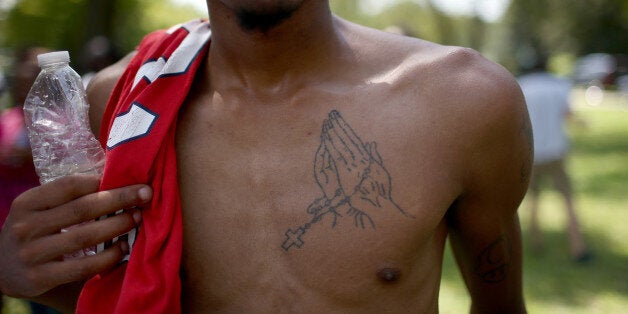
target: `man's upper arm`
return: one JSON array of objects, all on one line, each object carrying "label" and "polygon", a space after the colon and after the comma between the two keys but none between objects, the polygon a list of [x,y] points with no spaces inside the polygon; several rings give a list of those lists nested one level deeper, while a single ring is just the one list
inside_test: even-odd
[{"label": "man's upper arm", "polygon": [[472,298],[472,312],[524,312],[524,306],[521,288],[521,238],[517,213],[517,209],[527,189],[532,159],[532,140],[531,127],[524,101],[517,84],[504,70],[491,71],[488,81],[477,83],[473,92],[482,95],[483,102],[470,104],[478,107],[481,112],[469,118],[470,125],[476,125],[471,132],[471,146],[464,182],[465,190],[448,212],[447,217],[451,244],[457,261]]},{"label": "man's upper arm", "polygon": [[117,82],[124,72],[131,59],[136,53],[132,52],[114,64],[98,72],[94,78],[90,82],[87,88],[87,95],[90,106],[89,116],[91,128],[97,138],[99,135],[102,118],[110,96]]}]

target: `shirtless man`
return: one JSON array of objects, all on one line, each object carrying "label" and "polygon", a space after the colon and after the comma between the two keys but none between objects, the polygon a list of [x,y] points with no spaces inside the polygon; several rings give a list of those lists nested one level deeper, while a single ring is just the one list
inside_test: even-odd
[{"label": "shirtless man", "polygon": [[[280,312],[437,313],[444,240],[448,236],[472,299],[471,312],[525,312],[521,283],[521,239],[516,211],[528,185],[532,149],[530,126],[523,98],[517,84],[508,72],[468,49],[444,46],[364,28],[331,15],[327,0],[207,0],[213,31],[207,62],[199,69],[195,83],[178,118],[177,153],[183,217],[182,306],[185,312],[275,313]],[[98,178],[74,176],[26,192],[15,202],[0,239],[0,287],[9,295],[31,298],[69,310],[74,304],[67,291],[77,291],[82,281],[119,263],[126,248],[123,243],[89,258],[59,262],[53,258],[83,246],[91,246],[134,228],[133,212],[79,227],[79,231],[55,234],[62,222],[69,225],[147,202],[150,195],[143,184],[97,193]],[[95,77],[90,89],[93,126],[97,126],[109,94],[128,62],[128,58]]]}]

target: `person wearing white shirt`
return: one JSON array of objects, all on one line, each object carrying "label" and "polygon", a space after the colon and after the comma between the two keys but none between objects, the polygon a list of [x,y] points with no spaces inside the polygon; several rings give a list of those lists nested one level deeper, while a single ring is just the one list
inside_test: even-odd
[{"label": "person wearing white shirt", "polygon": [[524,94],[530,117],[534,138],[534,158],[531,182],[529,190],[530,216],[530,234],[533,250],[538,251],[542,249],[542,238],[538,221],[539,197],[541,189],[540,181],[546,178],[551,179],[555,187],[563,197],[568,215],[568,235],[571,255],[575,262],[587,262],[591,257],[583,238],[574,205],[572,188],[570,178],[565,168],[565,160],[569,151],[569,139],[564,127],[564,123],[571,114],[570,107],[570,99],[571,83],[546,71],[544,62],[538,65],[530,72],[522,76],[518,80]]}]

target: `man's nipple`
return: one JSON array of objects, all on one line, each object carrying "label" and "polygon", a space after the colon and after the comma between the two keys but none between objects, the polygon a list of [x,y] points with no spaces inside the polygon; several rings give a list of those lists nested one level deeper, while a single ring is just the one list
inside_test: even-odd
[{"label": "man's nipple", "polygon": [[380,269],[377,273],[377,276],[380,282],[387,284],[393,283],[397,282],[400,279],[401,275],[401,271],[397,268],[393,268],[388,267]]}]

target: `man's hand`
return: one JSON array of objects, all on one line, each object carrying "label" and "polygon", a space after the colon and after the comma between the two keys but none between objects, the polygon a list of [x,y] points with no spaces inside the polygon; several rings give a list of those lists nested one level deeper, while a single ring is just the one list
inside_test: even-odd
[{"label": "man's hand", "polygon": [[326,149],[325,136],[324,132],[321,136],[321,143],[316,153],[314,165],[314,173],[317,184],[324,194],[324,198],[330,200],[334,198],[337,194],[341,194],[340,186],[336,169],[333,161],[328,150]]},{"label": "man's hand", "polygon": [[[136,185],[98,193],[99,180],[98,176],[68,176],[25,192],[14,201],[9,215],[0,233],[0,290],[9,296],[25,298],[33,298],[61,285],[85,280],[116,265],[128,250],[128,243],[119,243],[93,256],[82,257],[77,259],[63,260],[61,256],[108,241],[135,228],[142,218],[138,208],[100,221],[94,220],[104,215],[111,214],[123,208],[133,208],[147,203],[152,196],[152,190],[147,185]],[[59,230],[78,225],[63,233]]]},{"label": "man's hand", "polygon": [[372,142],[365,146],[371,156],[369,166],[364,172],[358,188],[356,188],[353,194],[356,196],[351,198],[353,199],[358,198],[367,202],[376,207],[381,208],[383,202],[388,201],[393,202],[391,192],[392,188],[390,175],[383,165],[383,161],[377,149],[376,143]]},{"label": "man's hand", "polygon": [[372,158],[366,150],[364,143],[353,130],[344,120],[338,112],[334,110],[329,115],[329,120],[325,120],[323,124],[322,137],[326,148],[335,166],[335,170],[341,187],[345,195],[351,196],[359,186],[371,164]]},{"label": "man's hand", "polygon": [[391,193],[392,187],[390,174],[384,167],[382,157],[378,151],[376,142],[364,143],[337,111],[333,110],[329,115],[329,119],[324,122],[321,136],[331,165],[327,167],[335,174],[328,176],[338,180],[341,189],[344,194],[343,200],[349,204],[347,214],[354,218],[354,225],[363,229],[369,227],[375,228],[375,223],[371,216],[374,212],[386,210],[395,209],[407,216],[409,216],[393,201]]},{"label": "man's hand", "polygon": [[317,198],[308,205],[307,213],[313,216],[310,221],[296,228],[290,228],[285,232],[286,238],[281,247],[287,251],[294,246],[300,248],[304,243],[302,237],[313,225],[321,221],[325,215],[331,216],[331,228],[335,227],[339,220],[346,216],[351,218],[355,227],[363,229],[376,228],[376,216],[386,215],[391,212],[398,212],[409,218],[414,218],[398,206],[392,198],[392,180],[389,172],[385,169],[383,159],[378,151],[376,142],[364,143],[357,134],[342,117],[338,111],[334,110],[329,113],[329,118],[324,120],[320,136],[321,142],[314,157],[314,176],[317,184],[323,193],[322,197]]}]

